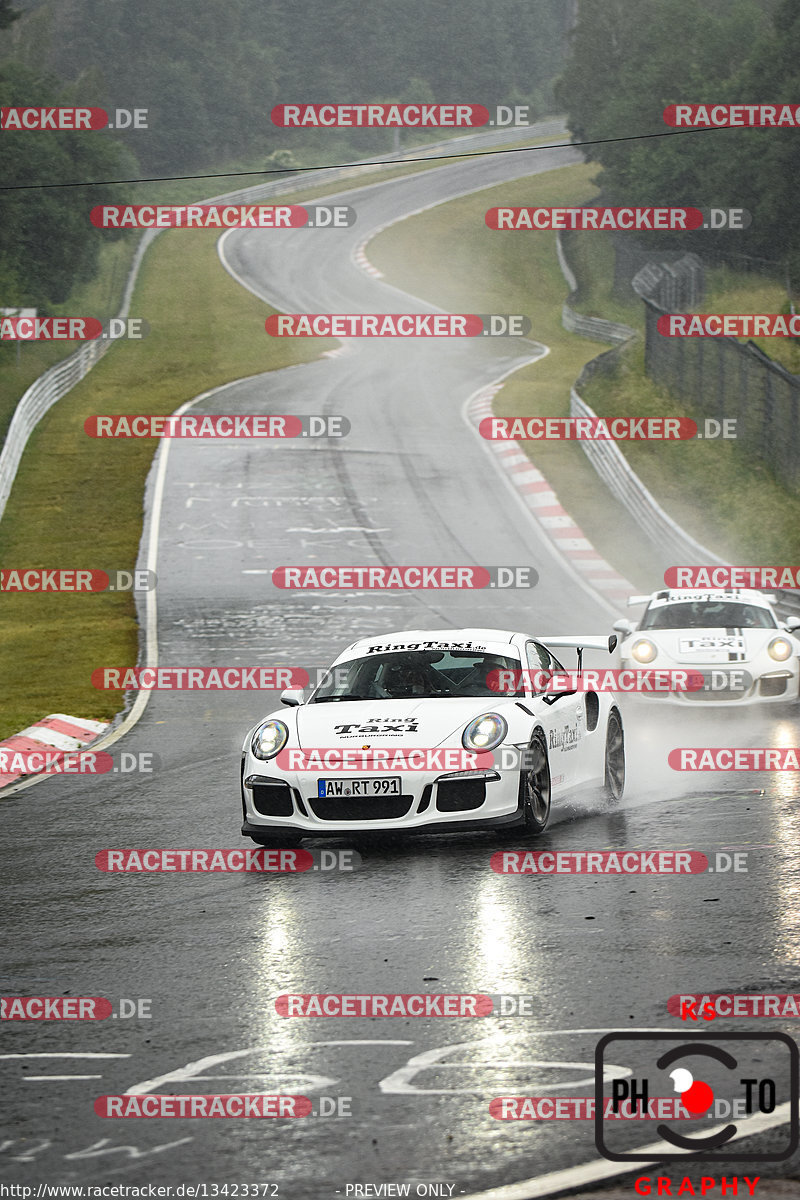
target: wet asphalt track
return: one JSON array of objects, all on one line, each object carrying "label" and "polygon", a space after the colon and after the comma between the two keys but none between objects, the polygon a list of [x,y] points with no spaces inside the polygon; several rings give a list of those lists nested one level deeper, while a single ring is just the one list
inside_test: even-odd
[{"label": "wet asphalt track", "polygon": [[[488,1101],[499,1095],[588,1095],[595,1043],[604,1029],[681,1029],[665,1010],[666,997],[683,991],[800,990],[796,794],[785,780],[753,775],[684,781],[664,765],[673,745],[796,744],[797,717],[625,716],[630,758],[627,798],[613,814],[588,801],[561,809],[536,849],[671,848],[747,852],[747,874],[682,877],[503,877],[488,867],[498,842],[488,835],[351,843],[364,858],[359,870],[294,876],[105,875],[92,862],[102,847],[239,847],[238,751],[243,733],[277,698],[243,693],[153,694],[140,722],[113,750],[156,753],[161,764],[155,774],[47,781],[3,800],[6,915],[14,931],[0,981],[2,994],[151,998],[153,1019],[84,1024],[3,1024],[0,1056],[4,1116],[0,1128],[0,1182],[275,1183],[286,1198],[345,1196],[348,1183],[451,1183],[458,1196],[598,1160],[590,1122],[499,1123],[488,1115]],[[342,413],[353,425],[342,442],[172,444],[163,493],[157,563],[159,660],[164,665],[323,666],[355,636],[403,628],[478,625],[546,632],[608,632],[613,617],[551,553],[460,414],[474,390],[543,352],[534,339],[474,343],[353,341],[320,362],[236,383],[195,405],[192,412]],[[230,234],[223,245],[227,263],[251,288],[285,311],[416,311],[427,307],[363,273],[350,256],[367,231],[434,202],[529,171],[516,155],[467,162],[336,197],[359,212],[354,229]],[[279,564],[412,563],[534,565],[541,579],[534,592],[292,593],[271,588],[268,571]],[[102,1120],[91,1111],[94,1097],[133,1089],[172,1092],[286,1092],[349,1098],[352,1116],[280,1121]],[[466,1019],[281,1019],[273,1005],[281,992],[428,992],[530,994],[533,1015]],[[564,149],[539,152],[534,170],[552,170],[577,158]],[[793,1022],[730,1021],[719,1028],[793,1030]],[[633,1146],[653,1141],[652,1128],[632,1125],[620,1136]]]}]

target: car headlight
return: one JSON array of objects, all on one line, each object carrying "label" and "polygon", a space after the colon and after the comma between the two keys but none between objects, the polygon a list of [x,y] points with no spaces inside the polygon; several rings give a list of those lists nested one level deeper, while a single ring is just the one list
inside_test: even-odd
[{"label": "car headlight", "polygon": [[633,658],[640,663],[649,663],[653,661],[658,653],[657,647],[650,641],[646,639],[638,639],[632,646],[630,652]]},{"label": "car headlight", "polygon": [[276,719],[269,719],[258,726],[253,735],[251,742],[252,753],[257,759],[268,760],[276,756],[285,745],[289,735],[288,728],[284,722]]},{"label": "car headlight", "polygon": [[486,752],[495,749],[504,739],[508,731],[507,723],[501,715],[493,713],[487,713],[476,718],[465,728],[462,738],[462,744],[466,750],[481,752]]},{"label": "car headlight", "polygon": [[791,643],[785,637],[779,637],[772,640],[769,644],[767,648],[769,654],[775,661],[784,662],[793,654],[793,648]]}]

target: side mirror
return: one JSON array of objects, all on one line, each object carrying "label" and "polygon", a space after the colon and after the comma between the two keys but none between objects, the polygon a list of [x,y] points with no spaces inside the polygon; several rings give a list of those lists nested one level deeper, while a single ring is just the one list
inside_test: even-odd
[{"label": "side mirror", "polygon": [[623,635],[623,637],[633,634],[635,627],[634,623],[627,619],[621,618],[613,624],[613,629]]},{"label": "side mirror", "polygon": [[287,689],[282,692],[280,700],[283,705],[290,706],[298,706],[304,703],[305,697],[303,689]]},{"label": "side mirror", "polygon": [[784,625],[787,631],[792,632],[800,629],[800,617],[790,616],[784,621]]}]

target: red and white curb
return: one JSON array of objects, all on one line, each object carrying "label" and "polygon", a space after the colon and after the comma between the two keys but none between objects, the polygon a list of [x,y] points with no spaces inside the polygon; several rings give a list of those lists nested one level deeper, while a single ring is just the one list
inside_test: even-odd
[{"label": "red and white curb", "polygon": [[[487,440],[486,444],[496,454],[498,464],[508,477],[526,506],[555,548],[581,575],[584,581],[608,600],[625,603],[629,595],[637,590],[635,586],[616,571],[594,548],[583,532],[561,505],[555,492],[540,470],[536,468],[515,442]],[[477,428],[482,420],[493,415],[493,399],[503,386],[501,381],[477,392],[468,405],[467,415]]]},{"label": "red and white curb", "polygon": [[[64,754],[82,749],[95,740],[107,730],[109,723],[73,717],[63,714],[52,714],[0,743],[0,766],[4,767],[16,755],[27,755],[45,750],[59,752],[58,759],[62,758]],[[0,789],[26,775],[25,770],[0,770]]]},{"label": "red and white curb", "polygon": [[367,257],[366,251],[366,247],[369,241],[388,226],[381,226],[371,231],[355,248],[352,253],[352,258],[358,267],[374,278],[382,279],[384,277],[383,273],[374,266]]}]

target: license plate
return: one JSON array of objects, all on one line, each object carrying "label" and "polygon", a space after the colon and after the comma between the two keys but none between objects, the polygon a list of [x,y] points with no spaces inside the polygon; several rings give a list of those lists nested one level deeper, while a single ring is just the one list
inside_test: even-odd
[{"label": "license plate", "polygon": [[372,797],[402,794],[401,780],[397,775],[379,778],[354,779],[350,778],[318,779],[318,798],[337,797]]}]

